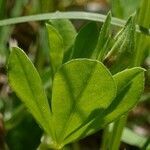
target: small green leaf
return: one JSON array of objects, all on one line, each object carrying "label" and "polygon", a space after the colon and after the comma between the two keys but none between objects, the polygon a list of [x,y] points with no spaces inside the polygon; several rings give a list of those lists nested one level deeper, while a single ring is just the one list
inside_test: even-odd
[{"label": "small green leaf", "polygon": [[13,50],[12,51],[9,58],[8,67],[8,76],[9,82],[11,87],[17,95],[24,103],[29,110],[48,135],[51,135],[51,111],[49,107],[48,101],[44,90],[42,86],[42,83],[39,75],[37,71],[30,60],[28,58],[24,52],[20,49],[16,47],[11,49]]},{"label": "small green leaf", "polygon": [[123,114],[124,113],[125,113],[135,106],[138,100],[139,100],[144,88],[144,69],[143,69],[139,67],[134,67],[136,68],[128,69],[127,69],[113,76],[116,82],[117,86],[117,97],[113,100],[112,104],[111,104],[106,112],[108,115],[105,117],[104,122],[105,122],[104,124],[108,123],[111,121],[112,121]]},{"label": "small green leaf", "polygon": [[96,45],[98,38],[98,28],[96,23],[95,22],[91,22],[89,23],[80,30],[75,40],[75,42],[73,50],[73,55],[72,53],[73,58],[91,58],[93,52],[96,46]]},{"label": "small green leaf", "polygon": [[110,67],[111,65],[110,70],[113,74],[123,70],[126,68],[132,67],[133,65],[133,60],[135,53],[135,24],[134,17],[130,17],[127,22],[123,29],[117,34],[114,40],[114,44],[111,49],[109,53],[107,55],[105,59],[105,60],[108,64]]},{"label": "small green leaf", "polygon": [[70,48],[73,44],[77,33],[76,34],[76,30],[75,28],[71,22],[70,20],[66,19],[60,19],[58,20],[50,20],[51,25],[54,26],[62,37],[64,45],[64,52],[66,53]]},{"label": "small green leaf", "polygon": [[52,95],[52,110],[54,122],[57,143],[62,144],[63,140],[72,132],[74,131],[84,123],[90,121],[94,117],[104,112],[104,111],[110,104],[116,93],[116,86],[112,77],[110,73],[103,64],[97,61],[86,59],[76,59],[78,60],[73,60],[63,65],[58,71],[55,76],[53,84]]},{"label": "small green leaf", "polygon": [[47,28],[49,40],[50,54],[50,60],[53,72],[53,74],[55,73],[58,68],[62,63],[64,52],[63,40],[61,36],[57,30],[52,26],[48,24],[46,26]]},{"label": "small green leaf", "polygon": [[133,108],[139,99],[140,96],[143,90],[144,84],[144,76],[143,69],[138,67],[132,69],[128,69],[117,74],[114,77],[115,80],[117,85],[117,94],[116,98],[112,101],[111,105],[101,114],[98,115],[90,121],[81,125],[76,131],[71,133],[65,140],[65,143],[68,143],[73,141],[77,139],[80,139],[96,132],[103,127],[109,123],[113,121],[122,115],[127,112],[132,108]]},{"label": "small green leaf", "polygon": [[104,24],[103,24],[99,34],[98,41],[95,49],[92,55],[93,60],[94,59],[103,60],[103,58],[106,53],[106,49],[108,42],[109,44],[110,37],[110,33],[111,17],[111,13],[109,12],[105,21]]}]

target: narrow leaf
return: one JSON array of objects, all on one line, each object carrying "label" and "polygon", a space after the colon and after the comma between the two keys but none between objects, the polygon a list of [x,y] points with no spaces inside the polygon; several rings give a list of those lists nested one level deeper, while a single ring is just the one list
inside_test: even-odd
[{"label": "narrow leaf", "polygon": [[110,33],[111,17],[111,13],[109,12],[105,21],[103,25],[102,26],[101,30],[100,30],[97,44],[95,49],[92,55],[93,60],[94,59],[103,60],[103,58],[106,53],[106,49],[107,45],[109,42],[108,42],[110,39]]},{"label": "narrow leaf", "polygon": [[55,73],[58,68],[62,63],[64,51],[63,42],[63,40],[61,36],[56,29],[52,26],[48,24],[46,26],[47,28],[49,40],[50,54],[50,60],[53,71],[53,75]]},{"label": "narrow leaf", "polygon": [[82,28],[79,32],[75,40],[75,42],[72,56],[74,57],[72,58],[89,58],[91,57],[94,50],[95,49],[98,38],[98,28],[96,23],[95,22],[91,22],[89,23]]},{"label": "narrow leaf", "polygon": [[39,124],[40,124],[47,134],[51,135],[51,113],[46,95],[44,89],[43,89],[40,77],[37,71],[30,60],[28,58],[24,52],[20,49],[16,47],[11,49],[13,50],[12,51],[9,58],[8,69],[8,77],[10,85],[13,90],[17,95],[24,103],[29,110],[35,118]]},{"label": "narrow leaf", "polygon": [[73,25],[70,20],[66,19],[61,19],[57,20],[50,20],[51,25],[56,28],[59,33],[62,37],[64,45],[64,52],[67,52],[69,48],[73,45],[76,35],[77,34],[76,31],[75,27]]},{"label": "narrow leaf", "polygon": [[56,129],[56,135],[58,143],[62,143],[65,137],[67,137],[70,133],[74,131],[81,125],[85,122],[89,121],[94,117],[102,113],[110,104],[115,95],[116,91],[116,86],[110,73],[103,64],[97,61],[86,59],[76,59],[78,60],[73,60],[69,62],[62,66],[56,74],[54,80],[53,84],[52,99],[52,111],[54,119],[54,125]]},{"label": "narrow leaf", "polygon": [[[65,19],[63,18],[72,19],[76,19],[87,20],[100,22],[104,22],[106,17],[106,16],[99,13],[81,12],[73,12],[69,11],[65,12],[58,12],[58,11],[53,13],[39,14],[19,17],[6,19],[0,20],[0,26],[11,25],[21,23],[33,21],[40,21],[52,19]],[[123,20],[113,17],[111,23],[113,25],[119,27],[123,27],[125,23],[125,20]],[[149,36],[150,34],[150,29],[146,28],[145,27],[145,31],[141,30],[138,25],[136,27],[136,31],[140,33],[142,33]]]}]

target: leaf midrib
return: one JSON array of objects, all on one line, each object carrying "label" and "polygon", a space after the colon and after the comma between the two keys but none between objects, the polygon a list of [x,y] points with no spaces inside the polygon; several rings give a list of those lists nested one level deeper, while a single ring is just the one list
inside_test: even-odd
[{"label": "leaf midrib", "polygon": [[77,107],[79,102],[81,98],[83,93],[87,87],[87,85],[88,85],[90,80],[92,76],[91,74],[94,73],[97,65],[95,62],[92,66],[93,66],[92,69],[87,77],[86,82],[86,83],[88,83],[83,86],[81,87],[83,87],[81,91],[76,98],[76,101],[78,98],[78,101],[76,102],[74,108],[73,106],[73,110],[72,108],[70,112],[69,115],[70,113],[69,118],[65,124],[63,129],[60,135],[63,135],[61,137],[63,138],[60,140],[64,140],[66,135],[66,132],[68,128],[73,116],[74,116],[74,111],[75,113],[76,107]]}]

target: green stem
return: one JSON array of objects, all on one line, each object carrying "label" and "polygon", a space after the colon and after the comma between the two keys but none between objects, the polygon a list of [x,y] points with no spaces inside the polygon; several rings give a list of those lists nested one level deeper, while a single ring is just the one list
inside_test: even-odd
[{"label": "green stem", "polygon": [[110,139],[109,150],[118,150],[120,146],[120,141],[124,127],[127,119],[127,116],[124,116],[118,120],[114,122],[112,131],[110,137]]},{"label": "green stem", "polygon": [[[20,23],[32,21],[40,21],[52,19],[78,19],[94,21],[100,22],[104,22],[106,18],[106,15],[104,15],[96,13],[92,13],[79,11],[73,12],[60,12],[56,11],[58,12],[50,13],[40,14],[27,16],[12,18],[8,19],[0,20],[0,26],[10,25]],[[126,21],[116,18],[112,17],[112,19],[111,24],[115,26],[122,27],[124,26]],[[136,29],[137,32],[142,32],[143,34],[150,35],[150,29],[148,29],[144,28],[144,33],[137,24]]]},{"label": "green stem", "polygon": [[103,132],[103,137],[105,138],[102,138],[102,142],[100,150],[107,150],[108,149],[108,145],[109,141],[108,143],[109,139],[109,134],[110,134],[109,130],[109,126],[106,126]]},{"label": "green stem", "polygon": [[[58,12],[51,13],[47,13],[34,15],[19,17],[13,18],[2,20],[0,20],[0,26],[2,26],[14,24],[26,22],[33,21],[40,21],[52,19],[79,19],[95,21],[104,22],[106,18],[106,16],[101,14],[95,13],[91,13],[79,11],[73,12],[69,11],[71,12],[62,12],[56,11]],[[113,18],[112,20],[112,24],[118,26],[123,27],[125,23],[125,20],[117,19],[118,18]]]}]

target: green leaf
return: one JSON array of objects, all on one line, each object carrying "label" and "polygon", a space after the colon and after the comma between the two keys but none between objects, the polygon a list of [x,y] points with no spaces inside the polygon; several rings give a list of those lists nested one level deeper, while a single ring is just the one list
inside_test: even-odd
[{"label": "green leaf", "polygon": [[112,104],[111,104],[106,112],[108,115],[105,117],[104,122],[105,122],[104,124],[108,123],[111,121],[112,121],[134,107],[138,101],[139,100],[144,88],[144,69],[143,69],[139,67],[134,67],[136,68],[128,69],[127,69],[113,76],[116,82],[117,86],[117,97],[113,100]]},{"label": "green leaf", "polygon": [[139,99],[140,96],[143,90],[144,84],[144,76],[143,69],[138,67],[132,69],[128,69],[119,73],[114,76],[115,81],[117,85],[117,94],[116,98],[112,101],[111,105],[101,114],[98,115],[90,121],[85,124],[82,124],[76,131],[71,133],[65,140],[65,143],[68,143],[73,141],[77,139],[80,139],[96,132],[103,127],[109,123],[113,121],[130,110],[132,108],[133,108]]},{"label": "green leaf", "polygon": [[71,59],[72,49],[77,33],[75,28],[71,22],[72,21],[70,21],[67,19],[60,19],[58,20],[50,20],[51,25],[54,26],[62,37],[64,45],[64,54],[63,63],[66,62]]},{"label": "green leaf", "polygon": [[24,52],[20,49],[16,47],[11,49],[13,50],[12,51],[9,58],[8,67],[8,77],[10,86],[17,95],[24,103],[29,110],[35,118],[36,120],[42,127],[48,135],[51,135],[51,111],[49,107],[48,101],[44,91],[40,77],[37,71],[30,60],[28,58]]},{"label": "green leaf", "polygon": [[64,53],[64,49],[63,40],[61,36],[57,30],[52,26],[48,24],[46,26],[47,28],[49,40],[50,54],[50,60],[53,72],[53,75],[57,70],[58,68],[62,63]]},{"label": "green leaf", "polygon": [[110,38],[110,33],[111,17],[111,13],[109,12],[105,21],[104,24],[103,24],[99,34],[98,41],[96,45],[96,47],[92,55],[93,60],[94,59],[103,60],[103,58],[106,53],[106,48],[109,42]]},{"label": "green leaf", "polygon": [[110,51],[106,57],[106,62],[108,61],[110,67],[110,62],[111,64],[110,70],[113,74],[123,70],[132,66],[133,66],[133,60],[135,53],[135,47],[134,49],[135,43],[135,22],[133,17],[130,17],[127,22],[125,26],[116,36],[114,40],[115,41],[113,46]]},{"label": "green leaf", "polygon": [[72,132],[74,131],[84,123],[90,121],[94,117],[102,113],[110,104],[116,93],[116,86],[112,77],[110,73],[103,64],[97,61],[92,60],[88,59],[77,59],[69,62],[65,64],[60,68],[56,74],[53,82],[52,97],[52,110],[56,135],[57,143],[62,144],[63,140]]},{"label": "green leaf", "polygon": [[89,58],[91,57],[94,50],[95,49],[98,37],[98,28],[96,23],[95,22],[91,22],[89,23],[80,30],[75,40],[75,42],[72,56],[74,57],[72,58]]},{"label": "green leaf", "polygon": [[64,52],[67,52],[68,50],[73,44],[77,33],[76,34],[76,30],[72,23],[67,19],[61,19],[57,20],[50,20],[50,22],[52,25],[53,26],[54,26],[62,37],[63,38],[64,48]]}]

